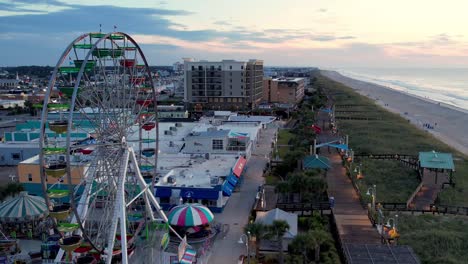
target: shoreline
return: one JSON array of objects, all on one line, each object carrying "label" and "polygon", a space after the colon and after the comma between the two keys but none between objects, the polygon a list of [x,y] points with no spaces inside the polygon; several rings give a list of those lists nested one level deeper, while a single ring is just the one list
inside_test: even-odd
[{"label": "shoreline", "polygon": [[[451,147],[468,156],[468,138],[465,134],[468,129],[468,110],[463,109],[411,94],[402,92],[388,87],[347,77],[335,71],[331,71],[321,70],[321,74],[328,78],[345,85],[351,88],[360,94],[374,100],[379,105],[385,109],[394,113],[398,114],[409,121],[418,128],[427,131]],[[431,128],[423,125],[428,123]]]},{"label": "shoreline", "polygon": [[462,108],[458,106],[435,100],[428,97],[425,97],[415,94],[396,89],[389,86],[385,86],[385,85],[366,80],[362,80],[351,76],[347,76],[346,74],[343,74],[338,71],[329,70],[325,70],[321,72],[335,72],[340,75],[346,78],[352,79],[358,81],[364,82],[370,84],[386,88],[399,93],[417,98],[428,102],[448,108],[461,112],[468,114],[468,109]]}]

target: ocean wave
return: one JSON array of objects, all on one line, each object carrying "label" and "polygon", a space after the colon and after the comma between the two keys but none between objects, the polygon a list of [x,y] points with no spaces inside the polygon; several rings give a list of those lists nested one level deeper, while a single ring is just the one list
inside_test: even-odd
[{"label": "ocean wave", "polygon": [[[468,77],[465,81],[464,75],[459,77],[456,81],[451,81],[454,79],[453,72],[444,79],[442,74],[434,74],[434,69],[429,71],[428,72],[426,77],[421,74],[422,70],[418,68],[418,73],[413,76],[409,73],[405,72],[405,76],[399,76],[390,70],[385,74],[376,75],[375,73],[363,72],[358,72],[354,70],[336,70],[341,74],[348,77],[362,81],[369,82],[380,85],[402,92],[404,92],[424,98],[461,108],[468,109]],[[459,73],[464,74],[461,70]]]}]

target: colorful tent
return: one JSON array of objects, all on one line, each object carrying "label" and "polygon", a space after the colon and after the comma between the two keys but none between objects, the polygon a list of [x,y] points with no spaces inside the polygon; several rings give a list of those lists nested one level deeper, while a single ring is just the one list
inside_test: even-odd
[{"label": "colorful tent", "polygon": [[0,204],[0,222],[17,222],[32,221],[40,219],[48,215],[47,207],[43,198],[41,197],[28,195],[28,192],[21,192],[18,196]]},{"label": "colorful tent", "polygon": [[168,216],[168,220],[170,225],[190,227],[208,224],[215,218],[213,214],[206,206],[199,204],[195,203],[193,204],[183,204],[175,207],[171,209]]}]

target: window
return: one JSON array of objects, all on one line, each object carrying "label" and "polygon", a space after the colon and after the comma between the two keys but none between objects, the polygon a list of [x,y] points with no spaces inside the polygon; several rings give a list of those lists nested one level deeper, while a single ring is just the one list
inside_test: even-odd
[{"label": "window", "polygon": [[232,83],[232,79],[230,79],[231,84]]},{"label": "window", "polygon": [[30,172],[28,175],[28,181],[31,182],[32,180],[32,175]]},{"label": "window", "polygon": [[230,92],[230,95],[232,95],[232,92]]},{"label": "window", "polygon": [[215,150],[223,150],[223,140],[215,139],[213,139],[212,142],[212,149]]},{"label": "window", "polygon": [[241,69],[244,69],[244,66],[242,64]]},{"label": "window", "polygon": [[20,160],[20,153],[12,153],[11,156],[13,160]]},{"label": "window", "polygon": [[232,85],[230,85],[230,89],[232,89]]},{"label": "window", "polygon": [[229,68],[232,69],[232,65],[230,65]]},{"label": "window", "polygon": [[241,76],[243,76],[243,72],[241,72]]},{"label": "window", "polygon": [[242,90],[244,88],[242,84],[241,87]]},{"label": "window", "polygon": [[195,66],[190,67],[193,69],[191,70],[195,70]]},{"label": "window", "polygon": [[241,92],[241,97],[243,94],[243,92]]},{"label": "window", "polygon": [[228,73],[231,75],[229,76],[232,76],[232,72]]}]

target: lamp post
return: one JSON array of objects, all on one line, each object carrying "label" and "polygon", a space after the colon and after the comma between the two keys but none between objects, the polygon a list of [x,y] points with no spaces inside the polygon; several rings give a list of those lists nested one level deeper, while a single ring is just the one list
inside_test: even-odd
[{"label": "lamp post", "polygon": [[365,177],[362,174],[362,163],[361,163],[355,167],[354,172],[357,173],[356,178],[359,180]]},{"label": "lamp post", "polygon": [[[242,234],[240,238],[239,239],[238,243],[241,244],[245,244],[247,252],[248,264],[250,264],[250,258],[249,245],[250,235],[250,231],[247,231],[247,234]],[[245,239],[245,243],[243,239],[243,237]]]},{"label": "lamp post", "polygon": [[373,212],[375,210],[376,194],[376,186],[374,183],[373,187],[369,187],[367,190],[366,195],[371,195],[372,197],[372,201],[371,208]]}]

